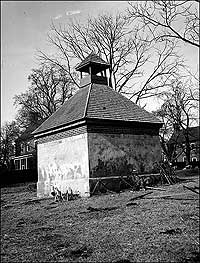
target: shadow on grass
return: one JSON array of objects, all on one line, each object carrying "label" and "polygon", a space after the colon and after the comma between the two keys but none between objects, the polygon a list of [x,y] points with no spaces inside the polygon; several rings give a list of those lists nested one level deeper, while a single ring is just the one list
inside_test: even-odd
[{"label": "shadow on grass", "polygon": [[127,203],[126,206],[138,206],[138,204],[134,202],[129,202],[131,203]]},{"label": "shadow on grass", "polygon": [[80,213],[78,214],[82,214],[94,212],[98,212],[111,211],[121,208],[119,207],[112,207],[102,208],[98,208],[90,207],[90,205],[87,209],[87,211],[78,212]]},{"label": "shadow on grass", "polygon": [[92,249],[87,247],[86,245],[83,245],[78,248],[73,249],[69,252],[69,256],[73,258],[74,259],[82,257],[83,258],[88,258],[92,253]]},{"label": "shadow on grass", "polygon": [[168,229],[164,231],[160,232],[160,234],[166,234],[170,235],[177,234],[181,234],[182,232],[183,231],[179,228],[175,228],[177,229]]}]

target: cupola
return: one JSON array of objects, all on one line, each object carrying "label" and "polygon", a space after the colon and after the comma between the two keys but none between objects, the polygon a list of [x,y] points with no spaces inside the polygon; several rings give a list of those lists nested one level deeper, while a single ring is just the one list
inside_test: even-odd
[{"label": "cupola", "polygon": [[106,62],[94,53],[92,52],[89,56],[84,59],[81,63],[77,65],[75,69],[80,72],[80,88],[81,88],[91,83],[101,84],[108,85],[108,80],[106,74],[106,68],[107,70],[110,66],[110,64]]}]

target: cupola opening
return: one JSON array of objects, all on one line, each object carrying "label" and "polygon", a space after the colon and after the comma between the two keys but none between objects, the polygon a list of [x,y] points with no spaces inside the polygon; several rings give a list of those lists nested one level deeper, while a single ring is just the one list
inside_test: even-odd
[{"label": "cupola opening", "polygon": [[102,84],[108,85],[108,81],[106,73],[106,68],[107,70],[110,66],[110,64],[106,62],[98,56],[92,52],[89,56],[84,59],[81,63],[76,66],[76,70],[80,72],[80,87],[83,87],[91,83]]}]

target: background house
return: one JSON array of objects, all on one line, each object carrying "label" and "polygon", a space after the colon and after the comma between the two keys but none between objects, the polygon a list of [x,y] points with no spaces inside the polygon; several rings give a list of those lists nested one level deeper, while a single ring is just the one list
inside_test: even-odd
[{"label": "background house", "polygon": [[10,165],[10,169],[5,169],[1,175],[1,185],[8,185],[18,183],[33,182],[37,182],[38,178],[37,169],[37,155],[36,146],[33,135],[31,134],[42,122],[43,121],[39,121],[35,122],[32,122],[27,128],[15,142],[13,145],[13,154],[11,157]]},{"label": "background house", "polygon": [[[175,154],[177,157],[174,162],[174,165],[178,167],[178,168],[182,168],[186,166],[186,141],[185,137],[184,132],[185,131],[181,130],[180,131],[173,134],[169,141],[169,145],[175,150]],[[197,127],[190,127],[187,132],[188,134],[190,146],[190,163],[193,167],[198,166],[198,168],[200,164],[199,153],[200,148],[199,144],[200,142],[199,135],[199,126],[195,126]]]},{"label": "background house", "polygon": [[155,162],[161,161],[161,149],[159,139],[159,128],[163,125],[159,120],[149,113],[109,87],[106,75],[106,69],[110,68],[107,63],[94,54],[91,54],[75,68],[81,72],[80,90],[60,107],[57,111],[38,127],[33,133],[37,141],[38,161],[38,176],[37,191],[38,197],[51,196],[51,185],[57,185],[64,193],[69,187],[75,192],[79,191],[82,196],[89,196],[93,190],[98,180],[104,180],[105,184],[112,190],[120,184],[116,183],[120,176],[126,176],[130,174],[133,169],[137,169],[140,173],[146,173],[154,171],[155,167]]},{"label": "background house", "polygon": [[38,121],[37,119],[37,121],[33,121],[21,135],[15,142],[13,146],[13,155],[11,159],[12,165],[12,170],[20,170],[37,169],[37,156],[36,145],[33,134],[31,133],[44,121],[42,120]]}]

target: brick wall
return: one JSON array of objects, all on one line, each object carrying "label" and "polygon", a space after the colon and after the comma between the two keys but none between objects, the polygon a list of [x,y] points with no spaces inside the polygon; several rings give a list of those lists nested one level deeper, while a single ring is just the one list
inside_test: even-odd
[{"label": "brick wall", "polygon": [[81,126],[74,128],[69,130],[69,129],[59,132],[53,133],[45,136],[41,137],[37,140],[38,144],[44,143],[52,141],[57,140],[64,138],[72,137],[73,136],[86,133],[87,131],[87,130],[86,126]]},{"label": "brick wall", "polygon": [[130,127],[132,126],[124,126],[126,125],[120,126],[115,123],[111,124],[112,123],[106,123],[103,125],[88,125],[87,130],[88,133],[96,133],[115,134],[125,134],[144,135],[159,135],[159,130],[160,129],[156,128],[150,124],[137,125]]},{"label": "brick wall", "polygon": [[155,168],[154,164],[161,160],[161,150],[158,133],[158,129],[153,129],[133,127],[111,127],[113,128],[105,127],[92,127],[92,126],[88,128],[89,160],[90,173],[90,177],[100,177],[113,176],[128,175],[132,169],[137,169],[141,173],[148,173],[155,172]]}]

